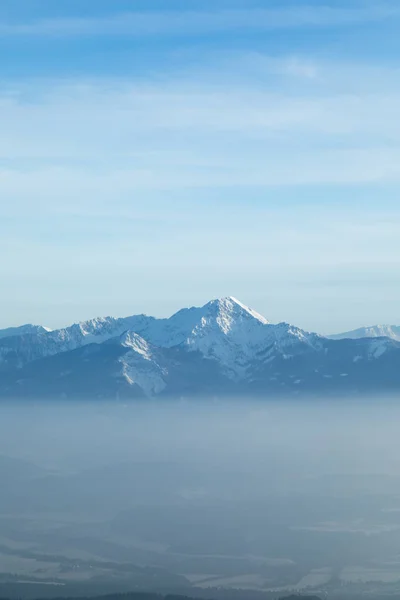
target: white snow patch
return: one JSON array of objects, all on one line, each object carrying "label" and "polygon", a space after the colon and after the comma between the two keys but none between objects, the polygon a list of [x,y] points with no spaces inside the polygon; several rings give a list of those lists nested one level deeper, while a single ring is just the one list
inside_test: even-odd
[{"label": "white snow patch", "polygon": [[387,338],[378,338],[375,340],[371,340],[371,342],[369,354],[369,358],[372,359],[376,359],[382,356],[388,349],[390,342]]},{"label": "white snow patch", "polygon": [[164,378],[167,373],[166,369],[161,367],[157,359],[157,352],[152,350],[151,346],[142,338],[136,334],[129,331],[122,337],[121,342],[123,346],[131,349],[118,360],[122,366],[122,375],[130,385],[138,385],[149,398],[160,393],[166,388],[166,383]]}]

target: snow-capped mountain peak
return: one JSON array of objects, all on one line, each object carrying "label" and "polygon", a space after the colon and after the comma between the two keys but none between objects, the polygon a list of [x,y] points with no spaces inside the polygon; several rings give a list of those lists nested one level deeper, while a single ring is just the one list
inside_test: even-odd
[{"label": "snow-capped mountain peak", "polygon": [[164,322],[163,326],[157,337],[150,340],[157,345],[168,347],[182,345],[191,351],[198,351],[206,358],[217,360],[226,371],[232,379],[236,379],[244,374],[248,363],[268,340],[269,336],[269,328],[272,327],[265,318],[233,297],[226,297],[212,300],[202,307],[194,307],[180,311]]},{"label": "snow-capped mountain peak", "polygon": [[212,311],[215,310],[219,313],[219,322],[222,328],[228,330],[231,322],[238,318],[253,318],[263,324],[269,324],[268,320],[257,312],[247,306],[234,297],[230,296],[211,301],[202,308]]}]

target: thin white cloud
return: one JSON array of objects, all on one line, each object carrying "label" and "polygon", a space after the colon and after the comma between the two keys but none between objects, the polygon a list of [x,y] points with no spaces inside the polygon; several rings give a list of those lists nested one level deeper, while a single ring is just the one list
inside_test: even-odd
[{"label": "thin white cloud", "polygon": [[132,36],[187,35],[207,33],[217,33],[223,31],[252,30],[256,31],[291,28],[333,26],[400,18],[400,9],[395,3],[376,3],[363,5],[351,4],[347,7],[320,5],[295,5],[271,9],[196,11],[131,12],[103,17],[45,19],[27,22],[0,22],[0,36],[94,36],[121,35]]},{"label": "thin white cloud", "polygon": [[[254,77],[247,80],[246,86],[236,78],[230,80],[229,73],[218,85],[210,81],[221,68],[218,63],[206,74],[150,82],[144,83],[109,80],[93,82],[31,82],[22,88],[15,83],[0,93],[0,190],[14,200],[2,210],[14,210],[28,199],[44,206],[61,206],[63,211],[100,209],[117,195],[120,208],[124,202],[149,195],[193,189],[217,189],[239,186],[247,188],[304,185],[388,183],[400,182],[400,124],[397,118],[400,101],[400,88],[397,69],[388,67],[380,73],[379,86],[375,85],[375,69],[362,65],[327,64],[296,57],[284,57],[278,60],[256,56]],[[260,81],[258,71],[260,65],[271,74],[278,72],[281,79]],[[293,78],[297,81],[299,72],[303,85],[290,88]],[[250,64],[245,56],[242,64]]]}]

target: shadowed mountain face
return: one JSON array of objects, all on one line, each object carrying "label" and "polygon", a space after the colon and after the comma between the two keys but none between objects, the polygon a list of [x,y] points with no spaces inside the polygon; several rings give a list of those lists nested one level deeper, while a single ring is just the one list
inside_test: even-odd
[{"label": "shadowed mountain face", "polygon": [[0,337],[0,397],[137,399],[158,396],[188,397],[197,395],[214,396],[237,395],[347,394],[380,391],[394,392],[400,390],[400,342],[388,337],[329,339],[284,323],[275,325],[234,298],[226,298],[212,301],[201,308],[183,309],[168,319],[157,319],[143,315],[117,319],[111,317],[96,319],[60,330],[27,333],[23,327],[21,335]]}]

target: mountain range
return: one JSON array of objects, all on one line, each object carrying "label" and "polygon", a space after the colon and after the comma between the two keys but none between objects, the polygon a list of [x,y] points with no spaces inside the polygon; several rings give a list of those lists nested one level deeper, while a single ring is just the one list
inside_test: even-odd
[{"label": "mountain range", "polygon": [[118,399],[125,400],[158,397],[218,397],[227,396],[248,397],[253,396],[270,397],[300,395],[330,395],[400,392],[400,327],[374,327],[357,330],[346,334],[324,337],[285,323],[274,324],[233,297],[211,300],[203,307],[184,308],[169,318],[159,319],[144,315],[137,315],[124,318],[98,318],[53,331],[41,326],[27,325],[0,331],[0,398]]}]

